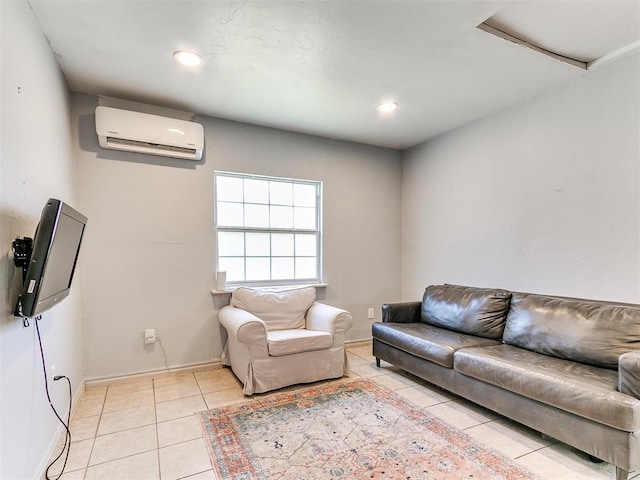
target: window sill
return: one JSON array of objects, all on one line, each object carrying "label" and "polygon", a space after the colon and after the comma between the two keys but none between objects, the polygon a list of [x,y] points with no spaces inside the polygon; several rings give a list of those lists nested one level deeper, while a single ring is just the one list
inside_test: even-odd
[{"label": "window sill", "polygon": [[[316,289],[329,287],[327,283],[319,283],[321,284],[298,285],[286,285],[268,286],[256,287],[258,286],[246,287],[251,288],[258,290],[275,290],[291,288],[300,288],[308,286],[312,286],[316,288]],[[217,290],[215,289],[211,290],[211,294],[215,296],[218,295],[229,295],[233,293],[239,286],[233,286],[235,287],[230,287],[224,290]]]}]

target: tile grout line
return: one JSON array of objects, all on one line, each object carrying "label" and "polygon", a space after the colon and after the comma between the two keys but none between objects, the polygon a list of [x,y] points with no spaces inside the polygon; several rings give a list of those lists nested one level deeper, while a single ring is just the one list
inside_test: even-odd
[{"label": "tile grout line", "polygon": [[102,404],[100,409],[98,423],[96,426],[96,429],[92,438],[91,447],[89,452],[89,456],[88,456],[86,465],[84,467],[83,480],[87,476],[90,465],[91,457],[92,457],[99,428],[102,421],[102,417],[104,410],[109,389],[109,386],[105,391],[104,396],[102,400]]},{"label": "tile grout line", "polygon": [[159,437],[158,424],[157,406],[156,397],[156,383],[155,378],[152,378],[153,396],[153,404],[155,421],[156,443],[156,453],[157,465],[156,463],[157,478],[160,480],[162,479],[161,465],[160,456]]}]

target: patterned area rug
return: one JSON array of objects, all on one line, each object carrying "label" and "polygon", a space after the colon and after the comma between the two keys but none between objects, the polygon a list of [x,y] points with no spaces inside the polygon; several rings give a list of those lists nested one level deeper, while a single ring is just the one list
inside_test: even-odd
[{"label": "patterned area rug", "polygon": [[211,457],[220,480],[368,479],[436,480],[531,479],[535,477],[506,457],[484,447],[474,439],[427,413],[395,394],[367,380],[344,383],[336,382],[285,393],[256,398],[248,403],[200,412],[199,416]]}]

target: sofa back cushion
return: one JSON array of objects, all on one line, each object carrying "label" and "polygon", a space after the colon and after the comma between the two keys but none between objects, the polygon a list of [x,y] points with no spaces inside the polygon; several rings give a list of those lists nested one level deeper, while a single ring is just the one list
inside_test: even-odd
[{"label": "sofa back cushion", "polygon": [[619,304],[580,299],[571,299],[539,295],[514,293],[506,325],[503,339],[504,343],[516,346],[547,355],[606,368],[617,368],[619,355],[640,348],[640,305]]},{"label": "sofa back cushion", "polygon": [[264,290],[241,287],[237,288],[232,295],[230,305],[248,311],[265,322],[268,330],[277,330],[306,328],[305,316],[307,311],[316,299],[316,291],[314,286],[282,290]]},{"label": "sofa back cushion", "polygon": [[454,331],[492,339],[500,339],[502,336],[511,296],[510,292],[504,290],[469,287],[450,285],[433,285],[426,288],[423,296],[421,318],[423,322]]}]

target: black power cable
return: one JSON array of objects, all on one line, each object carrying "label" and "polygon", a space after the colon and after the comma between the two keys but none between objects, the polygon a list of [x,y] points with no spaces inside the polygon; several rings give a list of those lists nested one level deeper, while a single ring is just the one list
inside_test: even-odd
[{"label": "black power cable", "polygon": [[[47,480],[58,480],[63,475],[68,459],[71,446],[71,434],[69,426],[70,420],[72,401],[72,392],[70,379],[66,376],[55,376],[52,380],[57,381],[63,378],[67,380],[69,389],[69,405],[67,421],[66,424],[58,413],[52,402],[49,391],[48,384],[48,379],[46,369],[46,365],[39,328],[39,322],[42,318],[40,315],[35,318],[35,323],[41,355],[44,376],[46,396],[51,407],[55,415],[66,430],[65,441],[63,448],[59,455],[48,465],[45,474]],[[53,479],[49,478],[49,471],[54,464],[60,459],[66,450],[66,453],[64,463],[59,475]]]}]

